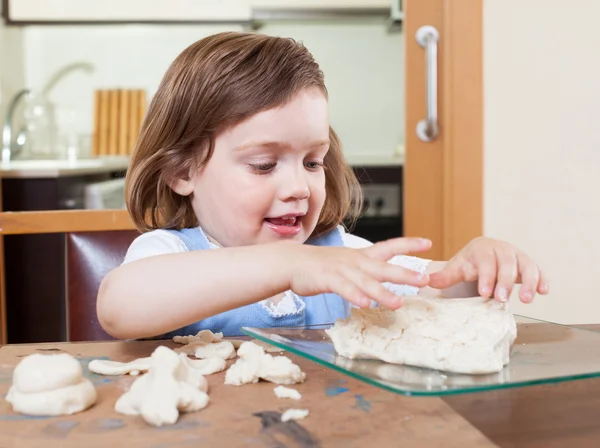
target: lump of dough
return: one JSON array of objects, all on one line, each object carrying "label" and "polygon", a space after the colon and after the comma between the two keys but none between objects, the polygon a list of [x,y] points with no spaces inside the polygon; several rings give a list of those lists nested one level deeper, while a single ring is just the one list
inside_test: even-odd
[{"label": "lump of dough", "polygon": [[303,382],[306,376],[297,365],[292,363],[290,359],[284,356],[273,356],[264,352],[264,348],[249,341],[245,341],[238,350],[239,359],[227,370],[225,378],[225,384],[238,386],[250,383],[255,383],[262,379],[278,384],[293,384]]},{"label": "lump of dough", "polygon": [[301,395],[297,390],[283,386],[279,386],[275,387],[274,391],[275,395],[279,398],[288,398],[292,399],[299,400],[301,399]]},{"label": "lump of dough", "polygon": [[196,335],[180,336],[173,336],[173,342],[183,344],[190,344],[196,342],[201,342],[210,343],[222,340],[223,338],[223,333],[214,333],[209,330],[200,330]]},{"label": "lump of dough", "polygon": [[164,346],[158,346],[152,354],[150,366],[148,373],[135,380],[130,389],[121,396],[115,404],[115,411],[127,415],[140,415],[149,424],[156,426],[176,423],[180,412],[188,412],[200,410],[208,405],[209,398],[206,393],[208,386],[205,377],[195,369],[189,367],[176,352]]},{"label": "lump of dough", "polygon": [[305,409],[289,409],[282,414],[281,419],[282,422],[286,422],[290,420],[299,420],[304,418],[309,415],[309,411]]},{"label": "lump of dough", "polygon": [[499,372],[509,361],[510,350],[516,338],[516,323],[512,313],[505,304],[481,297],[455,299],[406,296],[400,309],[394,311],[382,308],[362,309],[353,308],[349,319],[339,319],[332,328],[326,330],[338,354],[351,359],[377,359],[390,363],[409,365],[457,373],[480,374]]},{"label": "lump of dough", "polygon": [[186,353],[180,353],[179,355],[183,362],[189,367],[196,370],[203,375],[209,375],[225,370],[226,366],[226,360],[220,357],[210,357],[203,359],[193,360],[187,357]]},{"label": "lump of dough", "polygon": [[97,392],[91,381],[83,377],[81,365],[74,357],[66,353],[59,354],[32,354],[22,359],[13,371],[13,382],[7,394],[6,399],[11,405],[13,410],[26,415],[49,416],[68,415],[83,411],[96,402]]},{"label": "lump of dough", "polygon": [[141,372],[146,372],[149,368],[151,358],[147,357],[148,358],[139,358],[127,363],[108,360],[95,359],[88,364],[88,368],[91,372],[102,375],[124,375],[129,373],[133,376],[137,375]]}]

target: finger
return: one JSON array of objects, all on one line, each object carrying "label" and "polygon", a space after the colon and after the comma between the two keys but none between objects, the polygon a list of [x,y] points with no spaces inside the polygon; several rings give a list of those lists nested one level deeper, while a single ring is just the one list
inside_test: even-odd
[{"label": "finger", "polygon": [[461,261],[457,259],[458,260],[448,262],[443,269],[437,272],[429,274],[429,287],[437,289],[444,289],[459,283],[465,280],[463,271],[461,267]]},{"label": "finger", "polygon": [[387,261],[397,255],[425,251],[431,248],[431,240],[420,238],[396,238],[376,243],[362,250],[370,258]]},{"label": "finger", "polygon": [[528,303],[532,302],[540,282],[540,272],[538,267],[532,259],[524,255],[520,255],[518,258],[518,268],[521,277],[520,300],[524,303]]},{"label": "finger", "polygon": [[429,279],[426,273],[422,274],[418,272],[399,265],[389,263],[385,261],[373,260],[368,258],[359,263],[359,269],[364,273],[370,276],[375,280],[379,282],[386,282],[403,285],[408,285],[418,287],[424,287],[429,283]]},{"label": "finger", "polygon": [[362,308],[366,308],[370,306],[370,300],[355,283],[347,279],[345,275],[336,275],[330,280],[328,288],[331,291],[338,294],[346,300]]},{"label": "finger", "polygon": [[352,268],[348,267],[341,272],[347,278],[348,282],[352,282],[360,290],[364,297],[375,301],[392,309],[400,308],[402,304],[402,299],[388,289],[378,281],[360,269]]},{"label": "finger", "polygon": [[497,269],[497,263],[495,253],[489,253],[479,257],[479,259],[475,266],[478,280],[478,291],[479,295],[486,298],[490,298],[493,295],[496,283]]},{"label": "finger", "polygon": [[517,256],[508,248],[504,249],[500,248],[494,251],[496,256],[497,264],[497,277],[496,286],[494,294],[495,299],[501,302],[506,302],[509,298],[518,276],[518,267]]},{"label": "finger", "polygon": [[549,282],[547,277],[545,273],[542,269],[538,268],[539,274],[539,281],[537,289],[538,293],[544,295],[549,293]]}]

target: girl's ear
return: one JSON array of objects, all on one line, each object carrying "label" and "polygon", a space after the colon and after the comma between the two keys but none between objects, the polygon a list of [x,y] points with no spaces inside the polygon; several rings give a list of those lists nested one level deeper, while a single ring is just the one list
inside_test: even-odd
[{"label": "girl's ear", "polygon": [[193,193],[194,189],[195,182],[195,178],[194,173],[190,172],[184,177],[174,177],[168,184],[171,189],[176,193],[182,196],[188,196]]},{"label": "girl's ear", "polygon": [[194,184],[191,179],[175,178],[169,182],[169,187],[176,193],[182,196],[188,196],[193,192],[194,188]]}]

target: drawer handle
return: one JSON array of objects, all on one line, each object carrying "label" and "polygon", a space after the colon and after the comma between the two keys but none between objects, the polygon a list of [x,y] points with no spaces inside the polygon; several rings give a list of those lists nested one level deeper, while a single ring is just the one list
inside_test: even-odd
[{"label": "drawer handle", "polygon": [[436,28],[432,26],[427,25],[419,28],[416,33],[416,40],[419,45],[426,49],[426,62],[427,118],[421,120],[417,123],[416,130],[417,135],[423,142],[430,142],[438,136],[439,132],[437,109],[437,45],[439,38],[439,34]]}]

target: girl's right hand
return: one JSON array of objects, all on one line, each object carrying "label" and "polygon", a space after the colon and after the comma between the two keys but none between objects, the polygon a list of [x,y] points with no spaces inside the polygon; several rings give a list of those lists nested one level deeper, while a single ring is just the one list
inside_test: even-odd
[{"label": "girl's right hand", "polygon": [[296,246],[297,250],[293,250],[290,281],[290,289],[299,295],[308,296],[330,292],[338,294],[350,302],[360,307],[369,307],[371,299],[391,309],[396,309],[402,306],[402,299],[381,284],[385,282],[422,287],[428,284],[428,276],[387,262],[396,255],[427,251],[431,246],[431,240],[419,238],[396,238],[376,243],[366,248],[359,249],[336,247],[311,246],[305,244]]}]

